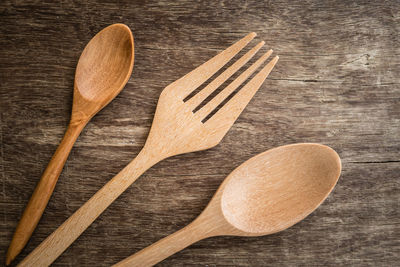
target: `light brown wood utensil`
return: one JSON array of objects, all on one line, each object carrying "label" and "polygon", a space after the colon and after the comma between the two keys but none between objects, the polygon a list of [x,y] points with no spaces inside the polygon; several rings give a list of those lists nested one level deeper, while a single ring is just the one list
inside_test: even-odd
[{"label": "light brown wood utensil", "polygon": [[28,241],[40,219],[54,189],[56,183],[74,143],[82,130],[91,118],[114,98],[118,95],[128,81],[132,71],[134,59],[134,43],[132,34],[129,28],[123,24],[113,24],[100,31],[86,46],[78,62],[75,76],[74,95],[72,111],[70,122],[66,132],[59,146],[42,176],[23,214],[17,227],[7,253],[6,264],[8,265],[20,252]]},{"label": "light brown wood utensil", "polygon": [[325,199],[333,189],[339,177],[341,170],[341,162],[337,153],[329,147],[317,144],[293,144],[272,149],[253,157],[234,170],[224,181],[204,211],[191,224],[116,264],[115,267],[130,266],[152,266],[199,240],[214,236],[226,235],[247,236],[258,236],[272,234],[283,230],[302,220],[317,208]]},{"label": "light brown wood utensil", "polygon": [[124,169],[111,180],[21,262],[20,266],[46,266],[50,264],[124,191],[145,171],[162,159],[179,154],[211,148],[219,143],[267,77],[277,61],[278,57],[274,58],[264,67],[242,88],[207,121],[203,120],[255,71],[259,68],[272,52],[271,50],[261,57],[203,107],[197,111],[193,112],[197,106],[255,55],[258,50],[263,46],[264,42],[259,43],[194,96],[185,102],[183,100],[197,88],[227,63],[256,36],[255,32],[250,34],[191,72],[166,87],[162,92],[159,99],[153,123],[144,147],[134,160],[127,165]]}]

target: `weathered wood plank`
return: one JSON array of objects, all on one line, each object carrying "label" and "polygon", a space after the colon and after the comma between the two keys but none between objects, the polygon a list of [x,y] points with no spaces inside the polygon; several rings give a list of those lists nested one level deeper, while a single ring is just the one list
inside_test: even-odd
[{"label": "weathered wood plank", "polygon": [[280,61],[264,85],[220,145],[210,150],[178,156],[161,162],[148,171],[126,192],[55,262],[54,266],[107,266],[118,261],[187,224],[204,208],[222,180],[237,166],[250,157],[275,146],[297,142],[321,142],[337,149],[343,160],[343,174],[334,192],[320,208],[303,222],[281,233],[266,237],[253,238],[220,237],[202,241],[163,262],[159,266],[206,265],[210,266],[323,265],[396,265],[400,254],[399,234],[400,112],[400,37],[400,5],[398,1],[304,1],[175,1],[124,1],[101,3],[92,0],[84,2],[54,1],[48,2],[26,1],[1,1],[0,6],[0,129],[1,156],[0,165],[2,189],[0,207],[0,260],[4,263],[4,254],[19,218],[41,174],[62,137],[71,111],[73,81],[75,66],[82,49],[95,33],[111,23],[122,22],[131,27],[135,37],[135,65],[132,78],[119,96],[90,122],[76,143],[46,211],[29,244],[17,260],[25,256],[138,153],[148,133],[159,94],[166,85],[185,74],[250,31],[258,32],[257,40],[264,40],[280,57]]}]

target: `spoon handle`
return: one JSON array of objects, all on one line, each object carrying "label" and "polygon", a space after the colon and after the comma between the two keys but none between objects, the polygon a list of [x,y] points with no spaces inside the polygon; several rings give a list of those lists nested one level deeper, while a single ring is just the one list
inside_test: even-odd
[{"label": "spoon handle", "polygon": [[149,153],[147,153],[146,146],[145,147],[132,162],[131,162],[105,185],[48,237],[17,266],[48,266],[72,244],[96,219],[100,214],[130,186],[141,174],[160,160],[160,158]]},{"label": "spoon handle", "polygon": [[201,224],[197,224],[196,221],[187,226],[172,234],[164,238],[116,264],[112,267],[139,266],[143,267],[152,266],[187,247],[196,242],[207,237],[206,231],[203,230]]},{"label": "spoon handle", "polygon": [[7,258],[6,263],[8,264],[17,256],[27,243],[38,223],[45,209],[54,189],[59,176],[71,150],[75,142],[86,123],[74,124],[70,123],[63,138],[41,178],[34,191],[28,203],[18,224],[7,252]]}]

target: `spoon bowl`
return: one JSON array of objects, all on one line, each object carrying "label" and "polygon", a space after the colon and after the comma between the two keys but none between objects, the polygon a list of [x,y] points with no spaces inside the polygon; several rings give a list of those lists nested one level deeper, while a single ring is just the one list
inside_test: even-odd
[{"label": "spoon bowl", "polygon": [[330,193],[338,180],[341,168],[340,159],[336,152],[328,147],[316,144],[296,144],[276,148],[260,154],[248,160],[232,172],[227,178],[219,190],[221,196],[218,200],[224,217],[227,223],[248,235],[265,235],[281,231],[302,220],[320,205]]},{"label": "spoon bowl", "polygon": [[283,146],[269,150],[254,157],[245,162],[235,169],[223,182],[208,205],[198,218],[184,228],[116,264],[115,266],[151,266],[192,244],[202,239],[214,236],[225,235],[248,236],[259,236],[279,232],[299,222],[312,212],[325,200],[336,184],[341,172],[341,162],[337,153],[332,149],[324,145],[307,143]]},{"label": "spoon bowl", "polygon": [[73,115],[78,115],[78,121],[82,119],[81,117],[89,118],[93,116],[121,92],[128,80],[132,71],[134,58],[134,43],[132,34],[128,26],[121,24],[114,24],[107,27],[94,36],[86,46],[80,57],[77,66],[75,75]]}]

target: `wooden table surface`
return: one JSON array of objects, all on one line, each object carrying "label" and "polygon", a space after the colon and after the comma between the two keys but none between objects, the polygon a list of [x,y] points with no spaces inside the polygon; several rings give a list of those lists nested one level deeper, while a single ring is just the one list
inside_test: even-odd
[{"label": "wooden table surface", "polygon": [[177,156],[163,161],[149,170],[99,217],[90,228],[55,262],[53,266],[109,266],[186,225],[202,211],[223,179],[237,166],[254,155],[277,146],[299,142],[317,142],[331,146],[341,155],[343,167],[342,175],[335,189],[321,207],[303,221],[281,233],[257,238],[217,237],[204,240],[165,260],[158,266],[292,266],[296,265],[367,266],[392,266],[400,264],[400,186],[400,3],[396,1],[258,1],[115,1],[4,1],[0,2],[0,82],[1,96],[0,139],[1,145],[0,262],[5,262],[5,253],[17,223],[34,188],[63,135],[71,110],[75,66],[83,48],[98,31],[113,23],[125,23],[132,29],[135,39],[135,64],[132,76],[123,92],[94,118],[83,131],[73,149],[42,219],[28,244],[16,261],[20,261],[110,179],[138,154],[149,131],[159,95],[163,88],[251,31],[258,32],[257,41],[266,40],[266,48],[273,48],[280,60],[268,79],[221,143],[210,150]]}]

